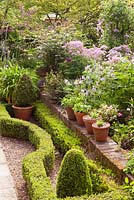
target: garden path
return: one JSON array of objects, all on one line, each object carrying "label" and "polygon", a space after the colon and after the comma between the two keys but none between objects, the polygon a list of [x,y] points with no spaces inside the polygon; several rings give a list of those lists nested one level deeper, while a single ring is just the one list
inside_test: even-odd
[{"label": "garden path", "polygon": [[0,138],[0,200],[17,200],[17,196],[15,188],[14,182],[9,169],[8,166],[6,158],[4,152],[2,148],[1,137]]}]

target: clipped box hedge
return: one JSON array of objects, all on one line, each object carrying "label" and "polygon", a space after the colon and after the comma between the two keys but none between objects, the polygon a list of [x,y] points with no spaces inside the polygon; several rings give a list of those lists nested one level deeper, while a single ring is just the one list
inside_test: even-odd
[{"label": "clipped box hedge", "polygon": [[54,147],[52,142],[51,137],[46,131],[35,125],[25,121],[12,118],[10,116],[3,105],[0,105],[0,134],[3,136],[13,137],[17,138],[28,139],[35,147],[36,149],[37,150],[27,155],[23,160],[22,172],[27,184],[28,190],[31,200],[38,200],[36,199],[49,200],[48,195],[52,199],[56,198],[55,197],[55,193],[53,191],[50,180],[48,176],[50,170],[52,169],[54,160]]},{"label": "clipped box hedge", "polygon": [[50,134],[55,145],[65,153],[66,152],[70,149],[73,148],[80,148],[80,143],[81,145],[80,139],[76,136],[75,132],[74,132],[67,127],[66,126],[66,125],[53,114],[52,113],[49,108],[46,107],[43,103],[37,102],[35,105],[34,115],[35,119],[39,122],[40,126],[43,128]]},{"label": "clipped box hedge", "polygon": [[[0,134],[4,136],[14,137],[19,138],[28,139],[35,147],[36,149],[37,150],[25,156],[23,160],[22,168],[23,176],[26,181],[29,194],[31,200],[58,200],[54,191],[53,191],[49,177],[48,178],[49,172],[53,167],[54,155],[54,148],[50,135],[44,130],[35,125],[28,122],[12,118],[11,118],[6,109],[4,105],[0,105]],[[115,191],[103,193],[96,195],[76,197],[68,197],[63,200],[131,200],[131,199],[128,194],[124,193],[122,190],[120,191],[115,190]],[[88,163],[90,170],[95,167],[95,171],[90,175],[93,176],[94,172],[98,173],[97,172],[97,169],[94,164],[90,163]],[[67,148],[71,148],[73,146],[70,142],[69,145],[62,145],[62,149],[63,148],[65,147],[65,151],[67,151]],[[79,144],[79,141],[75,140],[77,141],[74,146]]]}]

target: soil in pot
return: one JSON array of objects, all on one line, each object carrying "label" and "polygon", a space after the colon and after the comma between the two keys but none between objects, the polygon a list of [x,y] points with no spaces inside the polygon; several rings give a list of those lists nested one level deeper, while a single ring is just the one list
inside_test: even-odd
[{"label": "soil in pot", "polygon": [[76,119],[73,109],[71,107],[67,107],[66,109],[67,115],[70,120],[76,120]]},{"label": "soil in pot", "polygon": [[84,117],[85,113],[77,112],[75,112],[75,114],[78,125],[83,126],[85,125],[83,119],[83,115]]},{"label": "soil in pot", "polygon": [[94,134],[95,136],[95,140],[99,142],[106,142],[107,141],[108,133],[110,125],[110,123],[105,123],[105,125],[101,127],[98,127],[96,123],[93,123],[92,125]]},{"label": "soil in pot", "polygon": [[83,115],[83,120],[85,124],[86,129],[88,133],[89,134],[93,135],[94,133],[93,134],[93,129],[92,124],[96,122],[96,119],[91,118],[89,115],[85,115],[84,117]]}]

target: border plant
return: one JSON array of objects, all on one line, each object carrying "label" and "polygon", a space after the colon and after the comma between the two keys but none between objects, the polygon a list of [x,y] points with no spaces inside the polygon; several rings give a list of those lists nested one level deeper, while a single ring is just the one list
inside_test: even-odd
[{"label": "border plant", "polygon": [[38,120],[42,128],[46,129],[51,136],[55,145],[59,145],[58,146],[61,150],[61,151],[65,152],[71,148],[79,148],[80,143],[81,143],[79,138],[75,135],[75,133],[65,126],[63,122],[57,118],[56,117],[56,116],[51,113],[51,112],[43,103],[37,102],[35,105],[36,107],[34,111],[34,116],[36,120]]}]

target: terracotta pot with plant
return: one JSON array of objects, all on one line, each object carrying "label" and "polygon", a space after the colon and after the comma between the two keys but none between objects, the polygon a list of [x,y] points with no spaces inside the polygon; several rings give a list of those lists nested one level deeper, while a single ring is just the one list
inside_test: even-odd
[{"label": "terracotta pot with plant", "polygon": [[62,99],[61,104],[65,109],[68,117],[70,120],[76,120],[76,119],[73,108],[75,101],[75,97],[73,96],[67,95]]},{"label": "terracotta pot with plant", "polygon": [[25,74],[23,74],[15,88],[14,92],[13,93],[13,106],[12,106],[14,110],[15,116],[17,118],[25,120],[29,120],[31,116],[33,107],[32,104],[32,103],[36,101],[37,97],[37,91],[34,86],[29,76]]},{"label": "terracotta pot with plant", "polygon": [[97,120],[97,122],[92,124],[93,130],[95,136],[95,140],[99,142],[106,142],[107,140],[109,130],[110,126],[110,123],[106,122],[105,122],[102,120]]},{"label": "terracotta pot with plant", "polygon": [[87,115],[83,116],[83,121],[84,121],[87,132],[89,134],[93,135],[94,133],[93,134],[93,129],[92,124],[95,123],[98,117],[98,115],[97,110],[92,110],[94,111],[91,111],[89,115]]},{"label": "terracotta pot with plant", "polygon": [[88,111],[90,106],[86,105],[81,102],[77,103],[76,103],[73,108],[76,118],[78,125],[83,126],[85,125],[83,120],[83,116],[87,114]]}]

